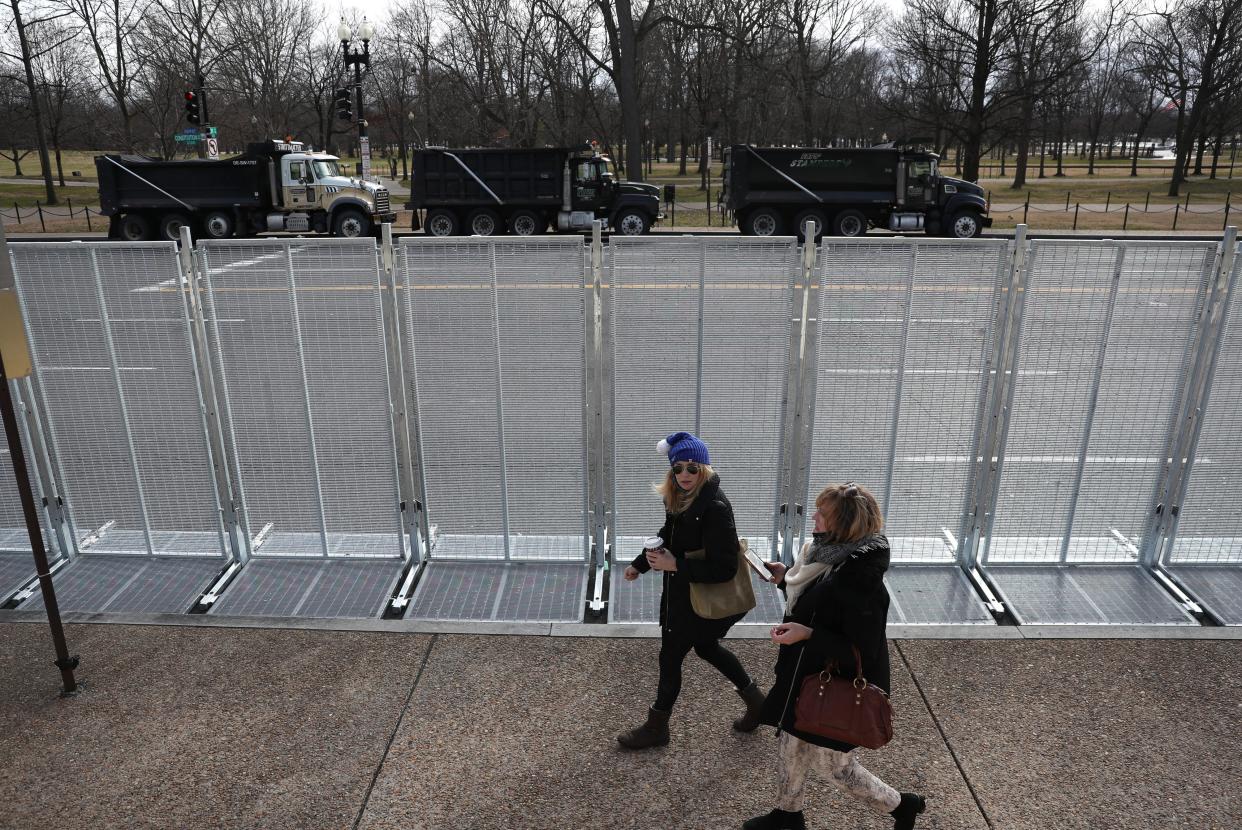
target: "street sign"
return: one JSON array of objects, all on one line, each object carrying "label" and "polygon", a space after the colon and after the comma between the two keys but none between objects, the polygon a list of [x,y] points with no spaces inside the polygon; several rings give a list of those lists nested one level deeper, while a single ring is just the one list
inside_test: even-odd
[{"label": "street sign", "polygon": [[208,158],[214,159],[218,158],[218,140],[215,138],[208,138],[206,142],[206,154]]},{"label": "street sign", "polygon": [[367,181],[370,178],[371,170],[371,161],[369,137],[363,136],[359,138],[362,169],[362,178]]},{"label": "street sign", "polygon": [[208,133],[210,137],[215,138],[218,136],[218,131],[216,126],[212,126],[208,128]]},{"label": "street sign", "polygon": [[196,133],[192,134],[179,133],[174,136],[175,141],[178,143],[196,143],[200,140],[200,136]]},{"label": "street sign", "polygon": [[199,129],[195,127],[189,127],[183,129],[179,135],[194,136],[199,136]]}]

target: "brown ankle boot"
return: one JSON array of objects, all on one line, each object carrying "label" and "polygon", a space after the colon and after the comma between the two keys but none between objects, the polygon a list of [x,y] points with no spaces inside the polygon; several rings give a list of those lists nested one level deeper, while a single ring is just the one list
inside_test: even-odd
[{"label": "brown ankle boot", "polygon": [[618,743],[625,748],[634,750],[667,745],[669,741],[668,721],[670,716],[670,712],[662,712],[651,708],[645,723],[617,736]]},{"label": "brown ankle boot", "polygon": [[744,714],[733,722],[733,728],[738,731],[746,733],[754,731],[760,725],[760,711],[767,697],[752,680],[751,685],[737,692],[746,704],[746,710]]}]

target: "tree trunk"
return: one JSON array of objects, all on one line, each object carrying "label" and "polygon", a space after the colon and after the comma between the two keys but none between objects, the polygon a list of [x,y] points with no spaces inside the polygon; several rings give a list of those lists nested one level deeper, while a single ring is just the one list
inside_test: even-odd
[{"label": "tree trunk", "polygon": [[58,140],[55,145],[55,152],[57,172],[60,186],[66,186],[63,170],[61,148]]},{"label": "tree trunk", "polygon": [[688,137],[683,133],[680,137],[680,151],[678,175],[683,176],[687,175]]},{"label": "tree trunk", "polygon": [[1213,149],[1210,170],[1210,179],[1215,180],[1217,177],[1218,162],[1223,143],[1223,132],[1219,132],[1213,144]]},{"label": "tree trunk", "polygon": [[33,72],[33,61],[18,0],[9,0],[14,17],[14,25],[18,36],[25,73],[40,162],[46,191],[46,204],[51,205],[59,204],[55,189],[38,95]]},{"label": "tree trunk", "polygon": [[643,148],[642,115],[640,111],[637,78],[637,55],[638,41],[633,18],[630,0],[617,0],[615,5],[616,15],[616,44],[613,50],[615,73],[614,79],[621,108],[622,122],[622,133],[625,145],[626,175],[633,181],[643,181],[642,152]]},{"label": "tree trunk", "polygon": [[1014,180],[1011,189],[1016,190],[1022,189],[1025,185],[1027,180],[1027,169],[1029,160],[1031,133],[1028,118],[1022,126],[1018,135],[1015,162]]},{"label": "tree trunk", "polygon": [[1205,129],[1200,135],[1198,141],[1195,159],[1194,171],[1194,175],[1202,175],[1203,171],[1203,160],[1207,144],[1208,135]]}]

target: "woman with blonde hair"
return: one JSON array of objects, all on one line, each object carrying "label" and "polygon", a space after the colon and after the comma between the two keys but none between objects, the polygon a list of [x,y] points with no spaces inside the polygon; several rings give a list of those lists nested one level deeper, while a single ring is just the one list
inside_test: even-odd
[{"label": "woman with blonde hair", "polygon": [[677,432],[658,442],[659,453],[666,454],[671,468],[656,490],[663,499],[667,517],[657,535],[665,542],[662,549],[641,553],[623,572],[628,582],[653,569],[664,572],[660,614],[661,640],[657,694],[644,723],[616,737],[624,748],[637,749],[666,745],[669,741],[668,718],[681,689],[683,661],[691,650],[726,676],[733,684],[746,705],[746,712],[732,724],[738,731],[749,732],[757,728],[764,696],[734,655],[719,642],[745,612],[710,620],[697,614],[692,606],[691,583],[725,583],[737,576],[740,546],[731,505],[721,488],[719,476],[712,469],[707,445],[691,433]]},{"label": "woman with blonde hair", "polygon": [[779,737],[777,809],[743,823],[744,830],[804,830],[803,797],[807,775],[813,769],[877,811],[893,815],[896,830],[910,830],[926,805],[922,795],[898,792],[858,764],[855,746],[795,729],[795,704],[804,679],[831,667],[834,676],[854,679],[857,648],[866,680],[889,693],[890,673],[886,634],[889,597],[882,578],[890,563],[890,548],[882,531],[883,517],[875,497],[864,487],[848,483],[826,487],[816,499],[813,540],[803,547],[795,564],[787,570],[781,563],[769,564],[774,580],[787,596],[785,621],[772,629],[771,639],[780,644],[775,683],[762,710],[760,722],[778,727]]}]

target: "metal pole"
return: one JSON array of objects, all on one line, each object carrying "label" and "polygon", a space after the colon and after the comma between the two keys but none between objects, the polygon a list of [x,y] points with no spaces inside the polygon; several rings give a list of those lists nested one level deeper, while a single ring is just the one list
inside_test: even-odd
[{"label": "metal pole", "polygon": [[148,555],[155,555],[151,527],[129,413],[120,372],[119,357],[115,345],[109,311],[107,304],[96,251],[92,249],[90,255],[100,313],[102,330],[116,389],[118,403],[123,424]]},{"label": "metal pole", "polygon": [[1060,561],[1063,565],[1067,561],[1081,485],[1085,470],[1090,441],[1100,390],[1101,379],[1106,361],[1109,341],[1125,255],[1125,249],[1118,245],[1108,300],[1108,306],[1101,336],[1098,359],[1097,359],[1079,453],[1079,460],[1068,507],[1066,524],[1060,557]]},{"label": "metal pole", "polygon": [[[54,663],[61,673],[63,687],[61,697],[72,696],[80,688],[73,672],[79,666],[79,656],[69,655],[49,566],[23,446],[21,440],[16,413],[3,357],[4,351],[0,348],[0,414],[3,418],[8,446],[39,581],[57,658]],[[17,300],[7,244],[4,237],[3,226],[0,224],[0,300],[4,322],[18,332],[24,331],[20,306]]]},{"label": "metal pole", "polygon": [[707,244],[706,240],[701,240],[700,245],[697,316],[697,340],[696,385],[694,427],[695,435],[699,434],[701,429],[701,421],[703,386],[704,342],[704,324],[706,264],[706,252]]},{"label": "metal pole", "polygon": [[913,311],[915,268],[917,249],[913,242],[909,246],[909,270],[906,291],[906,299],[902,322],[902,330],[898,361],[896,382],[890,409],[892,424],[889,437],[888,458],[883,494],[882,509],[887,510],[890,502],[900,421],[902,396],[909,340],[909,326]]},{"label": "metal pole", "polygon": [[488,242],[488,255],[492,288],[493,310],[493,333],[496,350],[496,409],[503,540],[505,562],[510,561],[512,554],[511,547],[509,506],[507,480],[507,467],[503,394],[503,367],[502,363],[503,349],[501,337],[498,276],[496,257],[496,242]]},{"label": "metal pole", "polygon": [[309,454],[312,475],[315,483],[316,507],[319,515],[322,550],[322,556],[328,557],[330,553],[327,524],[318,457],[313,415],[301,328],[300,313],[292,255],[292,245],[285,244],[285,248],[288,282],[289,300],[298,358],[308,434]]}]

